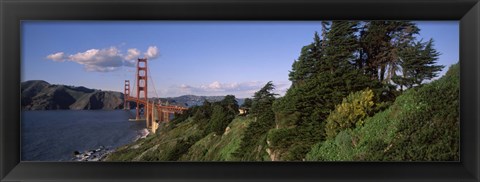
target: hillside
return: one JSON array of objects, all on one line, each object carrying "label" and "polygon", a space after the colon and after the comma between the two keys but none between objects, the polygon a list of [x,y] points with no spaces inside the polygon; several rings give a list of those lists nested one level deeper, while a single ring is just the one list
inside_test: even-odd
[{"label": "hillside", "polygon": [[340,131],[335,137],[322,142],[317,143],[307,155],[307,160],[334,161],[338,160],[347,161],[456,161],[460,159],[459,153],[460,145],[460,107],[459,103],[460,85],[460,68],[458,63],[449,69],[445,76],[440,79],[424,85],[417,89],[410,89],[396,99],[392,106],[385,110],[365,119],[364,126]]},{"label": "hillside", "polygon": [[[334,137],[310,146],[304,160],[319,161],[446,161],[459,159],[459,65],[452,66],[445,76],[440,79],[416,88],[409,89],[402,94],[387,108],[363,119],[362,124],[341,130]],[[214,113],[207,113],[202,118],[200,114],[209,110],[202,106],[190,110],[170,123],[161,125],[157,133],[132,144],[124,146],[108,156],[107,161],[267,161],[272,160],[287,161],[291,160],[292,154],[290,149],[281,147],[291,142],[286,135],[279,135],[286,129],[278,128],[279,121],[276,121],[278,127],[268,127],[266,131],[258,133],[254,131],[258,129],[261,116],[257,118],[251,115],[245,116],[237,116],[226,124],[220,133],[208,131],[208,125],[214,121]],[[373,103],[365,107],[373,107]],[[248,153],[247,157],[241,153]]]},{"label": "hillside", "polygon": [[119,92],[108,91],[104,91],[80,87],[61,85],[54,85],[44,81],[38,80],[32,80],[32,81],[21,82],[21,107],[25,110],[61,110],[66,109],[77,110],[118,109],[123,108],[123,94]]}]

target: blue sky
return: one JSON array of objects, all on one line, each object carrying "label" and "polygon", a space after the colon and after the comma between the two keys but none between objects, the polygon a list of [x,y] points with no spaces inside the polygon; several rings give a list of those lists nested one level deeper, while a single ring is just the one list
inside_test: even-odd
[{"label": "blue sky", "polygon": [[[105,90],[123,91],[124,80],[131,80],[133,85],[135,70],[133,60],[139,57],[149,57],[149,96],[169,97],[188,94],[201,95],[220,95],[233,94],[241,98],[250,97],[266,83],[271,80],[277,87],[276,92],[282,95],[290,85],[288,74],[294,60],[298,58],[301,48],[311,42],[315,31],[321,32],[320,22],[312,21],[277,21],[271,22],[233,21],[227,22],[215,21],[59,21],[24,21],[22,25],[22,81],[31,80],[44,80],[50,83],[80,86]],[[459,60],[459,21],[430,22],[416,22],[421,31],[418,38],[427,40],[431,38],[435,39],[435,47],[441,54],[438,63],[447,67],[441,72],[442,76],[448,67]]]}]

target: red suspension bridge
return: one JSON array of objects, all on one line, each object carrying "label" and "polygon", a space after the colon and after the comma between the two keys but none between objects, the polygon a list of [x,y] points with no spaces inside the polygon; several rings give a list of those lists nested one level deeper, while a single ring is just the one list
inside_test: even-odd
[{"label": "red suspension bridge", "polygon": [[177,106],[169,106],[168,103],[162,104],[160,100],[156,103],[153,101],[149,101],[148,96],[148,74],[147,59],[146,58],[142,59],[138,59],[136,69],[136,86],[135,88],[136,92],[136,96],[130,96],[130,81],[125,79],[124,94],[124,109],[130,109],[130,102],[136,102],[136,114],[135,121],[146,121],[147,128],[151,130],[151,132],[155,133],[159,123],[162,122],[170,122],[170,116],[175,113],[181,113],[188,108]]}]

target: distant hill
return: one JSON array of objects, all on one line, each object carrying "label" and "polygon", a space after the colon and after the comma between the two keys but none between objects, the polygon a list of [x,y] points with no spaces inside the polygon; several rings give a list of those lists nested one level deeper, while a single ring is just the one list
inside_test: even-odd
[{"label": "distant hill", "polygon": [[42,80],[32,80],[32,81],[21,82],[21,107],[25,110],[69,110],[67,109],[75,110],[90,110],[105,109],[107,110],[123,108],[123,94],[119,92],[109,91],[104,91],[82,87],[69,86],[63,85],[54,85]]},{"label": "distant hill", "polygon": [[[71,86],[51,84],[42,80],[32,80],[21,83],[21,106],[23,110],[102,110],[122,109],[124,96],[122,92],[109,91],[105,91],[87,88],[82,86]],[[184,95],[185,96],[161,98],[162,102],[168,101],[170,105],[175,105],[187,107],[202,105],[205,99],[211,102],[221,101],[225,96],[206,96]],[[237,99],[239,105],[243,104],[244,99]],[[135,103],[130,103],[131,108],[135,108]],[[154,98],[152,99],[158,101],[159,98]]]},{"label": "distant hill", "polygon": [[[163,102],[168,101],[170,104],[183,106],[186,107],[190,107],[195,106],[202,105],[205,100],[209,101],[210,102],[217,102],[223,100],[224,96],[206,96],[186,95],[182,95],[184,96],[174,97],[160,98]],[[241,98],[237,98],[238,105],[242,105],[245,99]],[[154,98],[156,102],[158,98]]]}]

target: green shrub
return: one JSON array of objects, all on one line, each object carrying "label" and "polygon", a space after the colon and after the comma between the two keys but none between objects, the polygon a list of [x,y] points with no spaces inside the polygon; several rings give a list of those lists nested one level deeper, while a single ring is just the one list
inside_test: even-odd
[{"label": "green shrub", "polygon": [[327,117],[326,129],[326,134],[328,138],[332,138],[336,136],[338,132],[349,128],[353,128],[356,126],[362,126],[364,123],[364,119],[369,116],[372,112],[375,104],[373,100],[374,95],[373,90],[367,89],[362,91],[353,93],[343,99],[342,103],[336,106],[335,110]]}]

